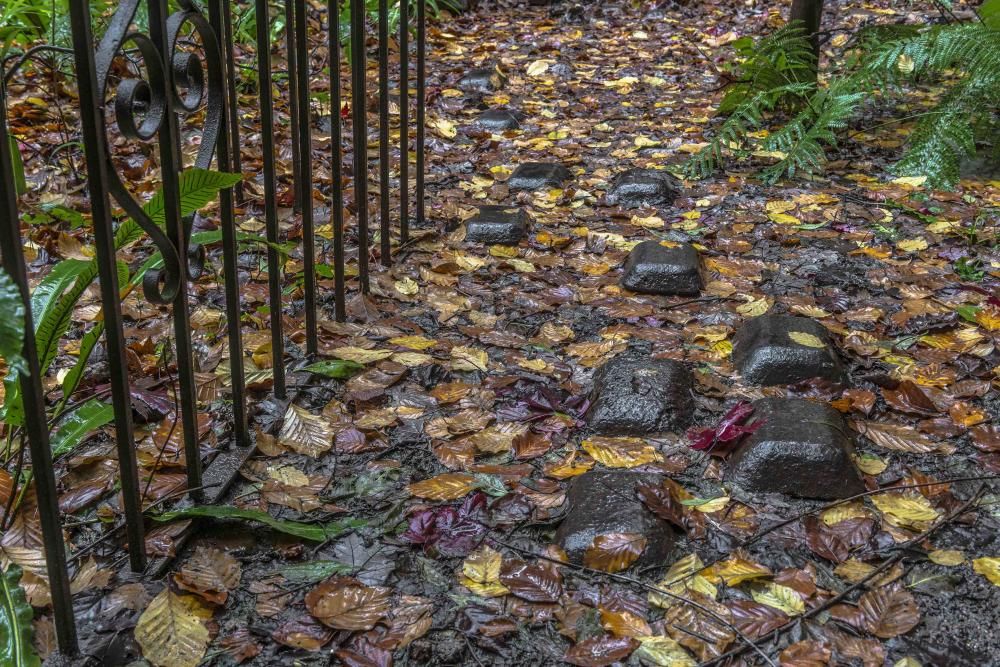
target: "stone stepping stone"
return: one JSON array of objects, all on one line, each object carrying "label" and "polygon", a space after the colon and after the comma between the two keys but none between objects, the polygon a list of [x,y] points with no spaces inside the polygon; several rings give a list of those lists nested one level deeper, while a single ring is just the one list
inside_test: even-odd
[{"label": "stone stepping stone", "polygon": [[636,485],[661,483],[658,475],[621,471],[591,471],[574,478],[568,492],[569,510],[556,532],[556,541],[566,552],[572,562],[579,564],[596,536],[614,533],[637,533],[646,537],[647,543],[645,549],[633,567],[662,566],[666,563],[674,544],[675,534],[669,523],[650,512],[637,497],[635,491]]},{"label": "stone stepping stone", "polygon": [[838,382],[846,382],[846,375],[825,327],[811,318],[785,315],[764,315],[745,322],[734,338],[733,361],[746,383],[765,386],[789,384],[815,377],[819,377]]},{"label": "stone stepping stone", "polygon": [[470,70],[459,79],[458,84],[459,89],[468,92],[473,92],[488,93],[497,91],[503,88],[508,79],[494,67],[478,68]]},{"label": "stone stepping stone", "polygon": [[624,208],[633,208],[663,206],[671,205],[681,192],[681,185],[679,180],[668,172],[654,169],[631,169],[617,175],[613,180],[605,198],[607,204]]},{"label": "stone stepping stone", "polygon": [[494,205],[485,205],[480,207],[478,213],[466,221],[466,242],[493,245],[516,245],[525,235],[530,225],[531,219],[527,212],[517,207]]},{"label": "stone stepping stone", "polygon": [[662,295],[698,295],[703,285],[698,252],[689,244],[666,241],[660,242],[649,240],[639,244],[632,249],[624,265],[621,286],[635,292]]},{"label": "stone stepping stone", "polygon": [[554,163],[528,162],[520,164],[509,177],[507,184],[510,190],[537,190],[545,187],[557,188],[573,176],[564,165]]},{"label": "stone stepping stone", "polygon": [[845,498],[866,491],[863,481],[851,458],[855,448],[851,432],[839,411],[826,404],[802,399],[768,398],[755,401],[753,421],[763,420],[763,425],[743,441],[728,460],[725,480],[752,492],[761,493],[777,492],[799,497],[829,500]]},{"label": "stone stepping stone", "polygon": [[596,371],[591,396],[592,403],[587,416],[589,426],[598,434],[613,436],[637,436],[680,430],[690,425],[694,407],[692,390],[693,386],[692,374],[678,361],[643,358],[630,358],[616,357]]},{"label": "stone stepping stone", "polygon": [[477,127],[495,132],[500,131],[512,130],[520,128],[520,122],[516,115],[508,110],[500,109],[491,109],[482,113],[474,122]]}]

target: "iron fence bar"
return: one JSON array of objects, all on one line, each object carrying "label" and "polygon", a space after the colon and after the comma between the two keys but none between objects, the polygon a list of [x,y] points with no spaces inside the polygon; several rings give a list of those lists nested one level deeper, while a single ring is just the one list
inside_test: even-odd
[{"label": "iron fence bar", "polygon": [[81,126],[87,167],[87,178],[94,232],[102,305],[105,341],[114,413],[115,435],[130,565],[133,571],[140,572],[146,567],[145,534],[131,414],[131,400],[123,330],[115,245],[106,169],[110,166],[107,155],[103,101],[99,96],[88,0],[74,0],[70,4],[70,17],[75,28],[72,32],[77,77]]},{"label": "iron fence bar", "polygon": [[400,220],[400,244],[406,243],[408,239],[409,219],[409,148],[410,144],[409,135],[409,71],[409,0],[401,0],[399,7],[400,16],[399,37],[400,62],[399,69],[399,85],[400,97],[399,106],[400,144],[399,180]]},{"label": "iron fence bar", "polygon": [[415,193],[416,201],[416,225],[423,225],[425,218],[425,145],[426,81],[426,0],[417,0],[417,52],[416,75],[416,175]]},{"label": "iron fence bar", "polygon": [[30,452],[45,553],[46,568],[53,604],[54,620],[59,650],[66,655],[77,654],[77,636],[57,499],[58,495],[55,481],[40,374],[40,367],[35,343],[31,304],[20,234],[16,194],[6,121],[6,101],[3,83],[0,81],[0,208],[0,259],[5,270],[18,287],[24,308],[25,339],[21,352],[27,363],[27,373],[19,375],[24,414],[24,428]]},{"label": "iron fence bar", "polygon": [[268,244],[267,254],[271,337],[273,362],[273,390],[276,397],[282,399],[286,397],[285,369],[283,364],[284,346],[282,327],[282,294],[280,257],[276,247],[279,235],[277,212],[274,119],[270,50],[268,0],[255,0],[259,98],[264,177],[264,198],[266,237]]},{"label": "iron fence bar", "polygon": [[365,32],[365,2],[355,1],[350,3],[351,31],[351,55],[353,124],[352,122],[354,173],[354,188],[359,245],[358,256],[358,266],[359,280],[362,293],[369,292],[369,275],[368,256],[369,252],[367,168],[366,67],[367,62]]},{"label": "iron fence bar", "polygon": [[179,172],[182,166],[179,148],[179,133],[174,106],[175,85],[173,64],[171,59],[172,47],[166,35],[166,0],[147,0],[150,38],[161,60],[164,86],[162,125],[158,135],[166,231],[171,244],[177,249],[178,269],[178,288],[173,299],[173,313],[180,409],[185,452],[187,481],[193,497],[201,497],[202,473],[197,422],[197,388],[195,382],[188,300],[188,247],[186,225],[181,215],[180,204]]},{"label": "iron fence bar", "polygon": [[289,97],[289,121],[292,156],[293,190],[293,211],[297,213],[301,210],[302,199],[301,184],[301,170],[302,158],[300,154],[298,100],[298,65],[296,53],[295,24],[295,0],[284,0],[286,55]]},{"label": "iron fence bar", "polygon": [[328,0],[327,6],[328,16],[328,40],[331,99],[331,139],[332,161],[332,185],[331,189],[332,207],[331,213],[334,239],[334,264],[335,316],[336,320],[342,322],[346,320],[345,294],[345,264],[343,203],[343,156],[342,143],[343,139],[341,109],[342,102],[341,79],[341,61],[339,0]]},{"label": "iron fence bar", "polygon": [[[250,443],[246,400],[241,325],[242,311],[238,272],[238,252],[233,189],[227,188],[220,192],[220,218],[223,248],[223,268],[232,397],[233,407],[234,435],[237,446],[246,448]],[[219,171],[228,172],[238,168],[238,153],[231,154],[230,149],[238,150],[238,144],[232,146],[230,139],[237,136],[238,132],[233,123],[233,113],[222,114],[218,137],[217,158]],[[209,3],[210,25],[231,46],[226,35],[226,16],[231,13],[230,0],[219,0]],[[228,81],[232,75],[233,63],[231,49],[227,49],[227,57],[223,59],[222,53],[218,54]],[[234,87],[227,85],[224,100],[230,111],[236,109],[237,104],[234,94]]]},{"label": "iron fence bar", "polygon": [[[240,125],[238,99],[236,85],[236,63],[234,55],[234,30],[233,26],[231,0],[221,0],[223,7],[221,22],[213,25],[222,38],[224,57],[224,71],[226,76],[228,121],[230,145],[230,169],[236,173],[242,173],[242,165],[239,130]],[[239,182],[235,187],[236,201],[242,202],[244,198],[243,182]],[[210,8],[216,8],[217,3],[212,2]]]},{"label": "iron fence bar", "polygon": [[[378,0],[378,55],[379,77],[379,160],[380,172],[379,183],[380,205],[380,260],[382,265],[387,267],[391,265],[390,199],[389,104],[388,0]],[[402,0],[401,4],[408,1]]]},{"label": "iron fence bar", "polygon": [[301,161],[298,185],[300,196],[303,244],[305,324],[307,354],[315,356],[318,352],[318,332],[316,298],[315,245],[314,215],[312,194],[313,188],[310,93],[309,70],[309,55],[307,39],[307,29],[308,25],[305,0],[295,0],[295,54],[297,78],[296,88],[298,137],[299,145],[298,155]]}]

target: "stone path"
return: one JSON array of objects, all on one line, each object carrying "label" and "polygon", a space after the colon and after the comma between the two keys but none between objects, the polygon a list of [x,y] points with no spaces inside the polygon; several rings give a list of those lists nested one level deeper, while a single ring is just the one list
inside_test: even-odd
[{"label": "stone path", "polygon": [[[842,499],[865,491],[865,485],[854,461],[854,439],[841,414],[826,404],[793,398],[768,398],[754,402],[750,423],[758,426],[752,434],[745,436],[725,463],[724,482],[749,493],[776,493],[806,499]],[[602,364],[593,375],[586,429],[597,436],[653,437],[681,433],[693,422],[695,409],[692,371],[683,363],[668,359],[622,354]],[[573,562],[581,563],[604,535],[620,534],[642,536],[644,548],[636,566],[657,566],[669,561],[677,530],[640,500],[639,489],[659,487],[663,477],[652,473],[594,470],[575,477],[568,491],[569,509],[556,534],[556,540]],[[847,383],[846,373],[827,329],[815,319],[799,316],[763,314],[745,319],[734,336],[732,359],[745,385],[784,385],[816,379]],[[651,239],[633,244],[620,270],[619,285],[630,293],[670,296],[699,296],[704,286],[704,265],[695,247],[689,243]],[[670,207],[684,192],[679,179],[663,169],[633,168],[618,172],[610,182],[603,203],[624,210]],[[466,243],[514,246],[525,240],[530,232],[530,217],[522,207],[500,203],[480,206],[477,213],[466,221]],[[574,175],[560,163],[527,161],[518,163],[506,182],[510,194],[565,187]],[[498,93],[508,79],[495,67],[474,69],[458,80],[460,89],[475,93]],[[474,124],[495,133],[519,128],[522,122],[508,109],[495,108],[484,111]]]}]

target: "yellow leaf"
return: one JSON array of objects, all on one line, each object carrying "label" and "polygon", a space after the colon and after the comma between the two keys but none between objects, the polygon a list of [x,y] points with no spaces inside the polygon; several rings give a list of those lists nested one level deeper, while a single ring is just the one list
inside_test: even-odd
[{"label": "yellow leaf", "polygon": [[891,182],[895,184],[917,187],[921,186],[927,179],[926,174],[921,176],[900,177],[892,180]]},{"label": "yellow leaf", "polygon": [[926,240],[922,238],[915,238],[913,239],[907,239],[897,242],[896,247],[905,252],[915,252],[929,248]]},{"label": "yellow leaf", "polygon": [[437,341],[418,335],[398,337],[389,340],[389,343],[418,351],[427,349],[435,345]]},{"label": "yellow leaf", "polygon": [[874,566],[865,563],[852,558],[845,561],[839,565],[834,569],[834,573],[838,576],[852,583],[859,583],[871,574],[875,570]]},{"label": "yellow leaf", "polygon": [[912,57],[902,52],[897,59],[897,67],[901,73],[908,74],[912,73],[915,67],[914,61]]},{"label": "yellow leaf", "polygon": [[754,299],[736,307],[736,310],[742,315],[749,317],[757,317],[762,315],[768,311],[770,307],[770,302],[765,298]]},{"label": "yellow leaf", "polygon": [[912,657],[906,656],[894,663],[893,667],[923,667],[919,661]]},{"label": "yellow leaf", "polygon": [[168,588],[164,588],[150,603],[139,619],[135,629],[135,638],[142,650],[143,657],[157,667],[194,667],[200,663],[210,640],[209,631],[204,622],[212,616],[212,609],[197,596],[175,594]]},{"label": "yellow leaf", "polygon": [[996,557],[981,557],[973,560],[973,568],[975,572],[984,576],[995,586],[1000,586],[1000,558]]},{"label": "yellow leaf", "polygon": [[432,500],[452,500],[460,498],[466,495],[476,487],[474,475],[462,473],[443,473],[427,480],[413,483],[408,486],[409,493],[417,497]]},{"label": "yellow leaf", "polygon": [[661,145],[663,143],[661,141],[641,135],[634,137],[634,145],[639,148],[656,147]]},{"label": "yellow leaf", "polygon": [[894,518],[902,525],[912,525],[917,522],[932,521],[938,517],[938,511],[930,505],[930,501],[925,497],[917,493],[887,493],[873,495],[871,499],[873,503],[882,513]]},{"label": "yellow leaf", "polygon": [[704,576],[714,583],[722,582],[729,586],[735,586],[745,581],[770,576],[771,572],[768,568],[739,557],[733,557],[723,561],[716,563],[707,569]]},{"label": "yellow leaf", "polygon": [[436,130],[439,135],[445,138],[454,138],[457,134],[457,129],[455,123],[443,118],[438,118],[431,122],[432,127]]},{"label": "yellow leaf", "polygon": [[413,296],[417,294],[419,290],[419,284],[410,277],[405,277],[394,283],[394,289],[403,296]]},{"label": "yellow leaf", "polygon": [[641,643],[633,655],[641,659],[644,664],[648,663],[660,667],[694,667],[697,663],[677,641],[667,636],[647,636],[635,638]]},{"label": "yellow leaf", "polygon": [[549,62],[542,60],[537,60],[528,65],[526,72],[529,77],[538,77],[545,73],[549,67]]},{"label": "yellow leaf", "polygon": [[869,517],[869,512],[860,500],[841,504],[824,511],[821,515],[821,518],[826,525],[831,526],[846,520],[853,518],[865,518]]},{"label": "yellow leaf", "polygon": [[488,356],[485,350],[478,350],[474,348],[463,346],[456,346],[451,349],[452,367],[453,370],[467,371],[486,371],[488,367]]},{"label": "yellow leaf", "polygon": [[820,349],[826,347],[825,343],[815,335],[804,332],[792,331],[788,333],[790,339],[799,344],[807,347]]},{"label": "yellow leaf", "polygon": [[463,562],[461,575],[459,579],[460,583],[468,588],[478,595],[485,597],[498,597],[506,594],[510,591],[499,581],[502,559],[500,554],[487,545],[469,555]]},{"label": "yellow leaf", "polygon": [[805,603],[795,590],[789,587],[771,582],[756,585],[751,592],[753,599],[759,603],[778,609],[790,616],[795,616],[805,612]]},{"label": "yellow leaf", "polygon": [[770,200],[765,205],[765,210],[770,214],[777,214],[784,213],[795,208],[798,204],[794,201],[784,200]]},{"label": "yellow leaf", "polygon": [[302,454],[316,458],[332,448],[333,440],[333,431],[329,422],[321,415],[315,415],[304,409],[293,404],[289,404],[282,426],[277,439],[278,444]]},{"label": "yellow leaf", "polygon": [[365,364],[383,360],[389,358],[394,353],[390,350],[369,350],[356,347],[346,346],[333,349],[331,352],[333,356],[358,363]]},{"label": "yellow leaf", "polygon": [[796,217],[786,213],[769,213],[768,218],[774,223],[788,225],[798,225],[801,221]]},{"label": "yellow leaf", "polygon": [[662,455],[652,446],[637,438],[625,438],[596,437],[583,441],[582,448],[597,461],[610,468],[631,468],[663,460]]},{"label": "yellow leaf", "polygon": [[863,453],[862,454],[853,456],[855,463],[860,470],[866,474],[871,475],[880,475],[888,466],[887,462],[873,454]]},{"label": "yellow leaf", "polygon": [[730,500],[730,496],[721,496],[693,505],[693,508],[698,511],[705,513],[711,513],[719,511],[725,508],[728,504]]},{"label": "yellow leaf", "polygon": [[434,362],[434,357],[429,355],[416,352],[402,352],[391,355],[391,360],[410,368],[422,366]]},{"label": "yellow leaf", "polygon": [[956,566],[962,564],[965,560],[965,555],[961,550],[936,550],[929,553],[928,557],[930,561],[940,565],[949,566]]},{"label": "yellow leaf", "polygon": [[656,215],[654,214],[647,217],[642,217],[633,215],[630,220],[631,224],[650,229],[661,229],[664,225],[664,220]]},{"label": "yellow leaf", "polygon": [[677,561],[669,568],[665,576],[657,585],[658,591],[650,591],[648,597],[649,603],[662,608],[669,608],[678,602],[675,596],[684,597],[688,591],[695,591],[713,599],[717,597],[717,590],[711,581],[700,573],[705,566],[697,554],[693,553]]}]

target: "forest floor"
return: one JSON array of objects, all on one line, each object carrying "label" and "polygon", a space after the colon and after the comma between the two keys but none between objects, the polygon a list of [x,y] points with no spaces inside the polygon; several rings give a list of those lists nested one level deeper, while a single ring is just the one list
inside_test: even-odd
[{"label": "forest floor", "polygon": [[[116,665],[170,652],[202,651],[204,664],[497,665],[723,664],[1000,666],[1000,572],[996,473],[1000,471],[1000,397],[997,393],[1000,255],[994,250],[1000,181],[971,176],[952,192],[928,191],[888,172],[908,129],[873,103],[820,176],[765,186],[754,178],[761,157],[684,187],[672,205],[625,211],[603,199],[613,177],[626,169],[677,165],[703,143],[721,93],[723,46],[740,36],[764,34],[780,22],[775,3],[701,2],[660,9],[602,2],[582,9],[489,5],[433,24],[428,33],[428,220],[394,256],[390,270],[373,264],[371,295],[350,300],[347,323],[333,322],[332,281],[322,278],[321,356],[360,362],[365,370],[343,382],[300,371],[290,373],[290,402],[267,397],[266,277],[257,250],[244,253],[245,342],[253,375],[253,426],[258,447],[225,499],[226,504],[333,531],[315,542],[243,521],[201,521],[196,537],[176,551],[177,523],[155,525],[147,541],[154,554],[177,556],[160,580],[129,576],[121,545],[109,539],[73,564],[83,651],[99,665]],[[726,481],[728,459],[694,450],[685,431],[641,438],[599,436],[586,424],[594,370],[614,357],[681,361],[694,375],[693,426],[715,430],[728,412],[765,397],[810,399],[832,405],[850,426],[865,491],[843,503],[750,492]],[[567,562],[556,536],[574,478],[603,468],[644,473],[643,500],[621,500],[671,523],[668,555],[654,564],[633,564],[657,536],[612,531],[579,562]],[[810,318],[826,327],[847,373],[842,382],[813,380],[762,388],[743,382],[731,358],[733,336],[745,322],[778,313]],[[102,431],[59,464],[71,552],[97,539],[118,510],[112,440]],[[206,454],[231,439],[225,408],[225,342],[221,282],[209,275],[192,286]],[[698,298],[642,295],[618,286],[629,249],[643,240],[693,244],[703,258],[704,288]],[[13,131],[40,159],[72,135],[70,83],[39,92],[16,81],[11,85]],[[149,405],[169,407],[140,428],[140,462],[158,469],[146,501],[167,499],[185,479],[173,453],[182,452],[165,384],[150,382],[140,390]],[[159,376],[158,341],[170,334],[168,313],[131,296],[124,303],[134,372]],[[517,246],[465,243],[463,223],[484,203],[520,207],[531,215],[531,230]],[[29,205],[87,206],[64,153],[41,168],[29,158]],[[29,228],[41,277],[50,258],[88,256],[88,233],[52,220]],[[844,46],[839,36],[868,21],[921,20],[903,2],[837,2],[830,51]],[[505,180],[524,162],[560,162],[572,176],[561,186],[512,193]],[[287,264],[289,368],[304,366],[298,251]],[[52,652],[53,636],[43,579],[25,568],[39,651]],[[317,213],[330,188],[328,117],[316,120]],[[15,563],[34,538],[30,501],[0,542]],[[461,90],[457,81],[471,69],[496,66],[507,80],[483,95]],[[483,109],[518,111],[521,129],[495,134],[471,124]],[[244,174],[256,176],[259,156],[252,112],[243,116]],[[156,175],[147,152],[115,156],[134,183]],[[261,233],[261,207],[255,199],[240,212],[243,231]],[[78,335],[99,315],[96,293],[77,312]],[[321,89],[325,33],[316,30],[312,65]],[[283,208],[283,230],[292,242],[301,236],[298,216]],[[332,262],[327,228],[321,227],[321,263]],[[279,159],[290,172],[290,145],[285,132]],[[102,384],[98,363],[83,388]],[[819,480],[832,471],[814,468],[801,474]],[[290,178],[282,179],[280,197],[290,202]],[[775,477],[800,473],[775,466]],[[254,109],[253,89],[240,101]],[[60,351],[71,359],[75,339]]]}]

